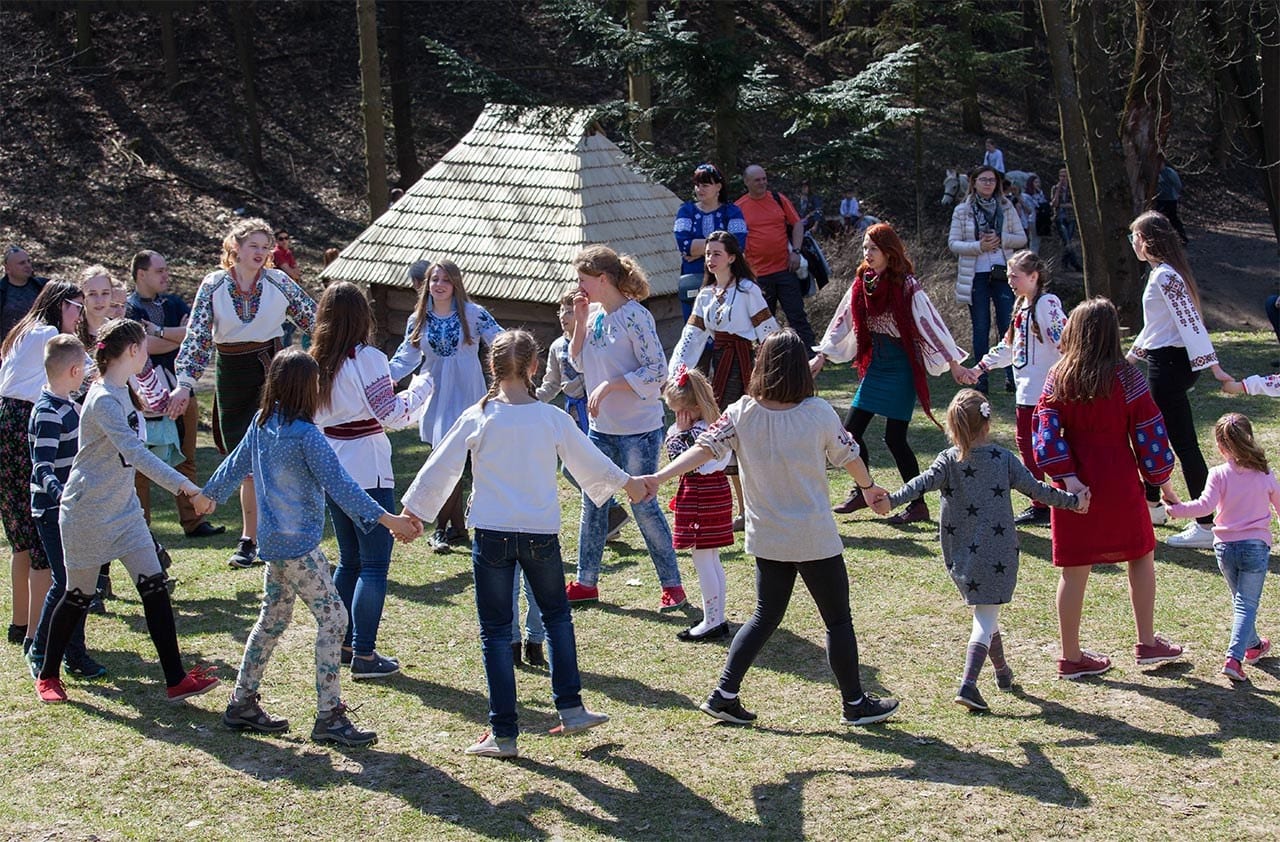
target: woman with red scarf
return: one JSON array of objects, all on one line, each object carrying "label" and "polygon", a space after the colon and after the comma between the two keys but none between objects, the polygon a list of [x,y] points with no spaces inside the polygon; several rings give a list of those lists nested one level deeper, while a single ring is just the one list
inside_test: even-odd
[{"label": "woman with red scarf", "polygon": [[[816,376],[826,362],[853,362],[862,380],[844,424],[859,446],[864,462],[869,455],[863,436],[872,418],[879,414],[886,419],[884,440],[905,483],[919,473],[918,461],[907,439],[907,431],[917,398],[933,423],[926,373],[938,376],[949,369],[958,383],[968,382],[968,373],[960,364],[968,354],[959,348],[914,272],[902,241],[890,225],[881,222],[868,228],[863,242],[864,256],[847,296],[828,327],[810,367]],[[905,524],[929,519],[927,504],[920,498],[889,520],[893,523]],[[851,513],[869,505],[856,486],[845,501],[833,509],[838,513]]]}]

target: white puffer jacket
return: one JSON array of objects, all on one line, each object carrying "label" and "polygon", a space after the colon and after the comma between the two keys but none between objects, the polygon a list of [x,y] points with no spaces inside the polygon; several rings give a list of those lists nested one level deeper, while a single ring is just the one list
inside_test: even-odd
[{"label": "white puffer jacket", "polygon": [[[949,250],[958,256],[958,270],[955,288],[957,302],[967,305],[971,303],[973,281],[978,256],[981,250],[971,197],[954,208],[949,235]],[[1001,205],[1003,216],[1002,247],[1006,261],[1013,252],[1026,246],[1027,236],[1018,214],[1007,197],[1001,196]]]}]

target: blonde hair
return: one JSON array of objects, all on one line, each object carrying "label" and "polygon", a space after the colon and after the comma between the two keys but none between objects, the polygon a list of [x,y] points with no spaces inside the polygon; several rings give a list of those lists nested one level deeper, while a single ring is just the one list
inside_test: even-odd
[{"label": "blonde hair", "polygon": [[83,364],[86,354],[85,346],[77,336],[60,333],[50,339],[45,345],[43,363],[46,376],[51,380],[66,373],[71,366],[77,363]]},{"label": "blonde hair", "polygon": [[[1028,274],[1035,274],[1037,278],[1036,290],[1029,299],[1021,295],[1017,297],[1029,306],[1029,317],[1032,333],[1036,341],[1042,341],[1042,334],[1035,315],[1035,306],[1039,298],[1051,283],[1047,262],[1035,252],[1024,249],[1014,253],[1007,261],[1007,267]],[[1011,347],[1014,340],[1014,326],[1012,320],[1005,336],[1005,343]],[[1019,304],[1015,300],[1015,311]]]},{"label": "blonde hair", "polygon": [[586,246],[578,253],[573,262],[575,269],[593,277],[605,276],[625,297],[638,301],[642,301],[649,297],[651,291],[645,272],[631,255],[619,254],[607,246],[600,244]]},{"label": "blonde hair", "polygon": [[[948,407],[946,415],[946,431],[949,439],[958,450],[960,461],[966,460],[973,447],[984,435],[989,428],[991,409],[988,396],[972,389],[961,389],[955,396]],[[982,413],[985,405],[987,414]]]},{"label": "blonde hair", "polygon": [[[240,221],[233,225],[223,239],[220,266],[226,270],[230,270],[235,264],[240,246],[253,234],[262,233],[270,240],[274,239],[273,231],[270,225],[264,220],[260,218],[251,218]],[[273,266],[270,256],[268,256],[266,266]]]},{"label": "blonde hair", "polygon": [[114,287],[121,283],[111,272],[107,267],[99,264],[95,264],[87,267],[81,271],[78,284],[82,292],[85,291],[85,287],[88,282],[93,279],[100,276],[105,276],[108,280],[109,286]]},{"label": "blonde hair", "polygon": [[702,372],[696,369],[686,369],[667,381],[663,389],[662,396],[672,410],[688,408],[697,410],[702,420],[709,424],[713,423],[720,417],[720,411],[711,385]]},{"label": "blonde hair", "polygon": [[1232,412],[1224,415],[1218,419],[1214,426],[1215,441],[1229,459],[1242,468],[1269,473],[1269,465],[1264,450],[1254,441],[1251,421],[1246,415]]},{"label": "blonde hair", "polygon": [[489,400],[497,396],[501,382],[516,379],[522,380],[530,396],[536,399],[536,390],[532,377],[532,373],[538,360],[539,350],[535,339],[529,332],[519,329],[503,330],[496,336],[491,344],[489,359],[491,378],[491,384],[485,396],[480,401],[480,407],[486,406]]}]

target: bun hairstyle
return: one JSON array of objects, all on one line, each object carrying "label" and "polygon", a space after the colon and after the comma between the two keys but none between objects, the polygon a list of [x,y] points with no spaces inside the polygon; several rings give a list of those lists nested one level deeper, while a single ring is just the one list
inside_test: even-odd
[{"label": "bun hairstyle", "polygon": [[966,460],[975,443],[979,442],[990,423],[991,406],[987,396],[973,389],[961,389],[951,401],[946,414],[946,433],[959,452],[960,461]]},{"label": "bun hairstyle", "polygon": [[721,414],[711,384],[700,370],[686,368],[682,363],[677,369],[674,377],[668,380],[663,389],[663,398],[672,410],[696,408],[702,420],[709,424],[713,423]]},{"label": "bun hairstyle", "polygon": [[1265,473],[1271,472],[1264,450],[1254,441],[1252,425],[1249,418],[1242,414],[1233,412],[1224,415],[1214,424],[1214,434],[1216,443],[1228,457],[1240,467]]},{"label": "bun hairstyle", "polygon": [[339,281],[328,286],[321,295],[317,308],[310,352],[319,365],[319,406],[328,407],[331,401],[334,380],[345,361],[354,357],[356,346],[370,343],[374,330],[374,320],[368,300],[361,290],[349,282]]},{"label": "bun hairstyle", "polygon": [[311,421],[316,413],[319,396],[319,366],[312,356],[299,348],[288,348],[277,354],[270,363],[265,380],[257,423],[261,427],[265,426],[273,414],[279,413],[286,424],[295,420]]},{"label": "bun hairstyle", "polygon": [[484,407],[493,398],[498,395],[500,382],[519,378],[523,381],[530,396],[536,400],[536,388],[531,377],[539,357],[539,350],[535,338],[526,331],[518,329],[503,330],[496,336],[490,348],[489,361],[491,377],[491,383],[487,393],[480,401],[480,406]]},{"label": "bun hairstyle", "polygon": [[[265,235],[271,241],[273,237],[273,231],[270,225],[264,220],[260,218],[251,218],[240,221],[233,225],[223,239],[220,264],[223,269],[230,270],[236,263],[240,246],[252,235],[260,233]],[[266,265],[271,266],[269,257]]]},{"label": "bun hairstyle", "polygon": [[650,296],[650,288],[646,274],[633,257],[625,254],[620,255],[608,246],[597,244],[587,246],[578,253],[573,262],[575,269],[593,277],[605,276],[625,297],[641,302]]}]

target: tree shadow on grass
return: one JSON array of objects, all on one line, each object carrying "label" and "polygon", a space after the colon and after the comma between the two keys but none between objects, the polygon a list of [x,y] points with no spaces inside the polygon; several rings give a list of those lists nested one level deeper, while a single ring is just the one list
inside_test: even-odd
[{"label": "tree shadow on grass", "polygon": [[[227,634],[239,644],[244,644],[259,615],[261,606],[261,589],[252,592],[242,591],[230,597],[208,597],[197,599],[183,599],[179,588],[172,600],[173,611],[180,637],[195,634]],[[147,623],[140,601],[118,599],[107,602],[111,609],[108,616],[122,622],[135,634],[148,635]]]},{"label": "tree shadow on grass", "polygon": [[584,670],[580,672],[584,689],[591,693],[600,693],[616,701],[623,702],[630,706],[660,710],[673,709],[685,710],[697,707],[697,702],[686,695],[669,690],[657,688],[631,677],[592,672]]},{"label": "tree shadow on grass", "polygon": [[387,595],[421,606],[453,605],[457,603],[457,597],[473,589],[474,581],[472,566],[468,557],[465,569],[453,570],[443,579],[434,579],[417,584],[407,584],[388,577],[387,583]]}]

